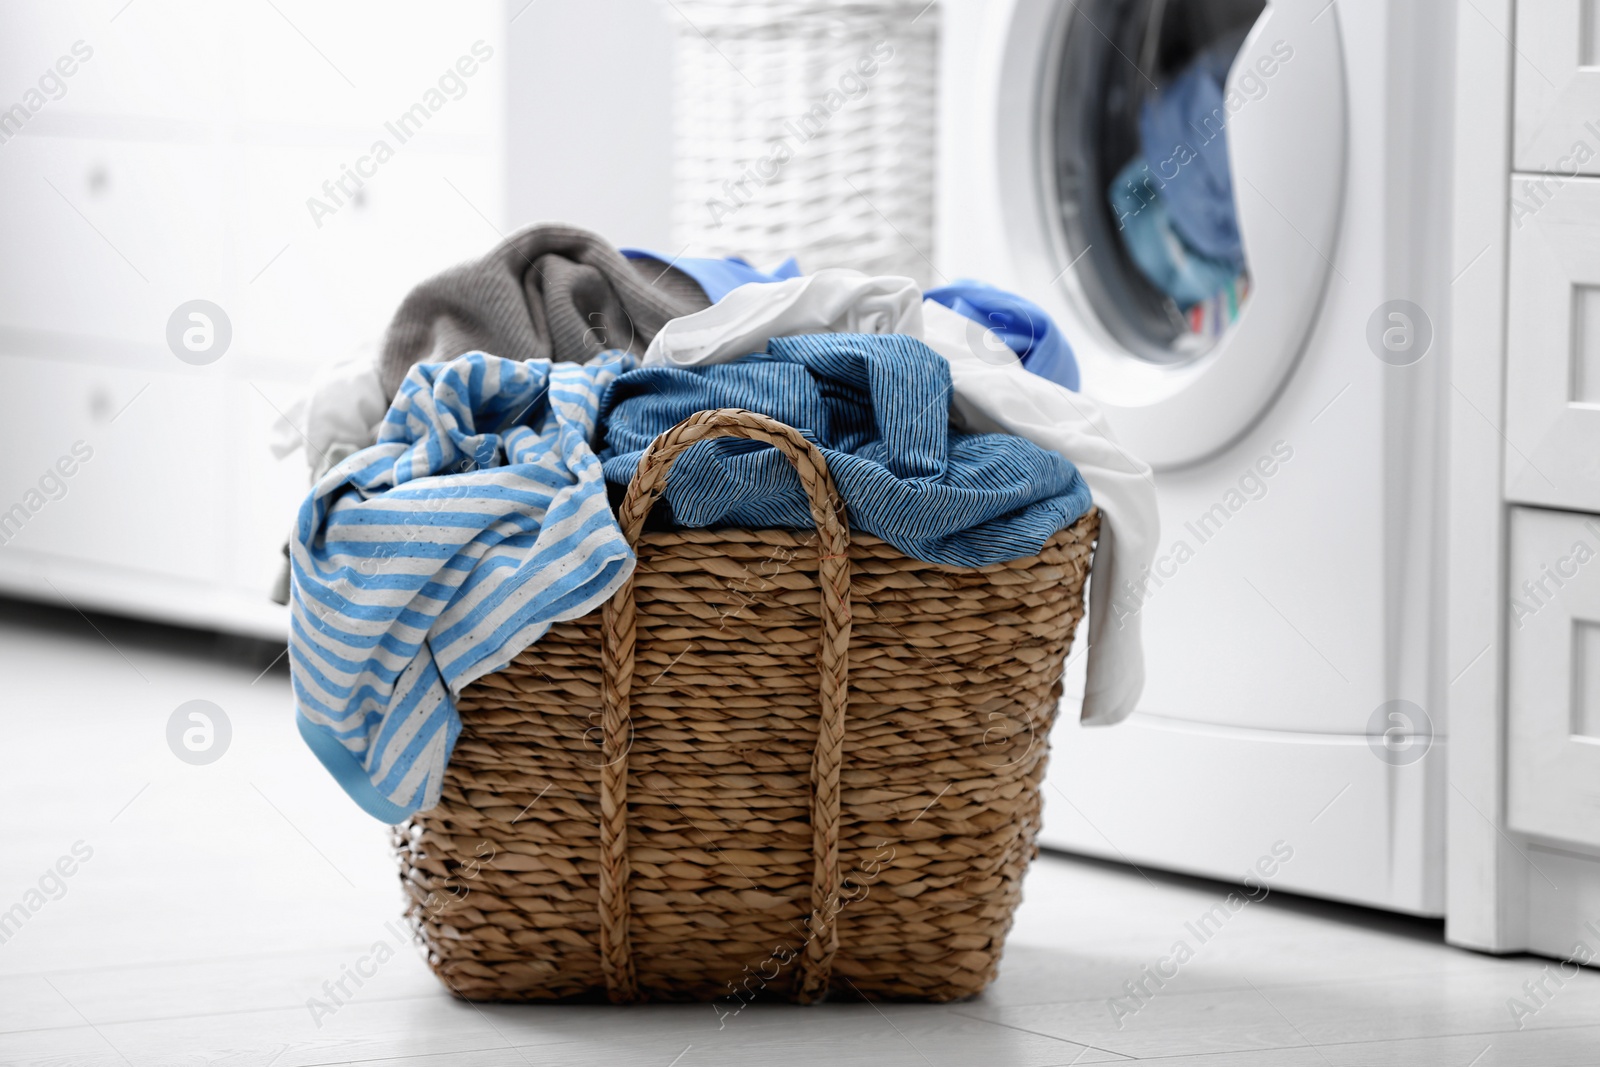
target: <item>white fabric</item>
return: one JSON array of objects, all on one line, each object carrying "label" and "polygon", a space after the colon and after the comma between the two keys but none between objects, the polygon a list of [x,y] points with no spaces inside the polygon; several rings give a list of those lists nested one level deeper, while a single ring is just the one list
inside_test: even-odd
[{"label": "white fabric", "polygon": [[389,404],[380,381],[375,348],[369,345],[319,368],[312,379],[307,397],[295,404],[275,426],[271,450],[280,458],[304,447],[312,485],[341,460],[375,442],[377,426],[384,420]]},{"label": "white fabric", "polygon": [[924,302],[915,283],[907,277],[871,277],[850,270],[830,269],[780,283],[743,285],[706,310],[670,321],[653,339],[643,363],[687,365],[724,362],[765,348],[771,337],[818,332],[903,333],[920,339],[950,362],[954,391],[951,420],[963,431],[1013,433],[1064,456],[1079,468],[1103,516],[1090,587],[1087,682],[1081,717],[1086,724],[1118,723],[1134,710],[1143,688],[1144,669],[1139,616],[1113,608],[1116,590],[1140,587],[1157,548],[1159,525],[1154,482],[1149,466],[1128,454],[1116,441],[1097,405],[1089,398],[1027,372],[1004,344],[982,325],[932,301]]},{"label": "white fabric", "polygon": [[892,276],[870,277],[857,271],[834,268],[778,283],[763,283],[768,292],[755,293],[756,284],[739,286],[710,308],[669,321],[651,341],[643,363],[686,365],[725,362],[765,348],[769,338],[824,332],[919,335],[921,295],[912,279]]}]

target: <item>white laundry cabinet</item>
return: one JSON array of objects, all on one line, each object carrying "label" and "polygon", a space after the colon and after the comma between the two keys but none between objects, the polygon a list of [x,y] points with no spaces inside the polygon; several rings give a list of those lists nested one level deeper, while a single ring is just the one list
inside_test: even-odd
[{"label": "white laundry cabinet", "polygon": [[[268,440],[319,364],[378,339],[394,306],[417,279],[490,248],[504,225],[508,8],[497,0],[458,4],[330,5],[287,0],[269,4],[25,2],[6,5],[0,50],[0,200],[0,592],[281,639],[287,616],[267,599],[294,508],[307,486],[303,457],[273,458]],[[232,339],[216,359],[179,359],[168,342],[169,320],[180,306],[197,299],[219,307]]]},{"label": "white laundry cabinet", "polygon": [[1600,955],[1600,705],[1600,5],[1592,0],[1463,0],[1458,15],[1459,70],[1453,173],[1455,226],[1450,352],[1453,390],[1449,657],[1452,662],[1449,935],[1456,942],[1500,952],[1524,949],[1581,961]]}]

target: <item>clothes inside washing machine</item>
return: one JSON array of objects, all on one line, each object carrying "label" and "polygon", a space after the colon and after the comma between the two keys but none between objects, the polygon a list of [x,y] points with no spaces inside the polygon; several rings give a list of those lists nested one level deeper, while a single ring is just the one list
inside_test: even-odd
[{"label": "clothes inside washing machine", "polygon": [[1250,292],[1250,276],[1240,233],[1226,137],[1228,122],[1240,103],[1227,96],[1227,75],[1242,42],[1265,6],[1261,0],[1086,0],[1075,8],[1061,54],[1054,127],[1057,187],[1063,231],[1090,301],[1107,327],[1134,354],[1160,363],[1181,362],[1204,352],[1238,317]]}]

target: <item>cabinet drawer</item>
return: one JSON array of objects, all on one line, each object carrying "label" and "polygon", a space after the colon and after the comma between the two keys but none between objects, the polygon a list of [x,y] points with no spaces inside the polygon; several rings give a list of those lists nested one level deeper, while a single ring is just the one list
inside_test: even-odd
[{"label": "cabinet drawer", "polygon": [[1600,512],[1600,179],[1567,179],[1537,207],[1515,202],[1525,199],[1525,176],[1515,176],[1512,183],[1514,221],[1511,230],[1507,313],[1506,492],[1512,501]]},{"label": "cabinet drawer", "polygon": [[0,245],[8,254],[0,257],[0,325],[47,333],[71,333],[162,346],[167,317],[179,303],[200,296],[226,303],[217,293],[218,281],[226,278],[226,228],[218,192],[227,177],[221,156],[196,146],[78,138],[19,137],[3,145],[5,164],[0,170]]},{"label": "cabinet drawer", "polygon": [[1600,516],[1513,508],[1511,525],[1508,698],[1508,824],[1517,831],[1600,848]]},{"label": "cabinet drawer", "polygon": [[[202,586],[225,581],[228,528],[227,494],[235,481],[220,443],[230,439],[221,378],[201,373],[170,373],[74,363],[0,353],[0,371],[9,387],[0,399],[0,448],[7,459],[0,495],[0,530],[7,552],[75,560]],[[57,464],[74,456],[82,462]]]},{"label": "cabinet drawer", "polygon": [[1515,169],[1573,174],[1600,174],[1600,0],[1519,0],[1516,13],[1516,41],[1513,157]]}]

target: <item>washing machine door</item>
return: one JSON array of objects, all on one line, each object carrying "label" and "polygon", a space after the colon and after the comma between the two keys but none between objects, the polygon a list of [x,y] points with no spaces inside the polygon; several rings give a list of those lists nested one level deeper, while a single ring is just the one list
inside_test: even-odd
[{"label": "washing machine door", "polygon": [[[1082,366],[1084,389],[1100,400],[1127,447],[1159,469],[1186,466],[1214,455],[1249,429],[1270,405],[1297,361],[1333,273],[1348,150],[1345,78],[1337,10],[1328,0],[1080,0],[1055,7],[1039,81],[1034,133],[1039,191],[1030,223],[1046,230],[1065,324]],[[1128,217],[1107,193],[1139,141],[1147,102],[1170,89],[1176,70],[1232,51],[1219,107],[1185,113],[1178,126],[1197,153],[1223,134],[1244,266],[1205,315],[1180,306],[1137,265],[1123,232]],[[1194,157],[1149,151],[1139,157],[1160,180],[1197,164]],[[1028,32],[1026,18],[1013,21],[1013,32]]]}]

